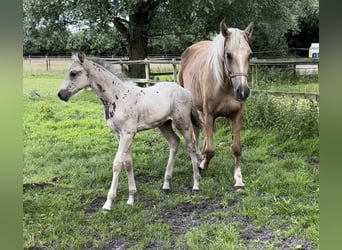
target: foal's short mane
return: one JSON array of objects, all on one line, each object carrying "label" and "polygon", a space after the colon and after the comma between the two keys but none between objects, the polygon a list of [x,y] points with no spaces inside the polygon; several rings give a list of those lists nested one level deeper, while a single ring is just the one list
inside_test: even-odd
[{"label": "foal's short mane", "polygon": [[94,63],[95,63],[105,71],[111,74],[115,80],[115,82],[123,83],[126,85],[136,86],[136,83],[135,83],[131,80],[124,74],[120,72],[117,72],[112,69],[110,64],[107,63],[103,60],[95,58],[91,58],[91,62]]},{"label": "foal's short mane", "polygon": [[[225,53],[224,51],[225,41],[225,37],[220,33],[213,38],[210,50],[209,51],[207,63],[208,63],[208,67],[212,73],[215,81],[220,84],[223,83],[224,75],[224,64],[223,66]],[[230,28],[227,30],[231,33],[229,41],[229,47],[233,49],[237,47],[240,43],[242,38],[246,40],[247,39],[243,33],[244,32],[236,28]]]}]

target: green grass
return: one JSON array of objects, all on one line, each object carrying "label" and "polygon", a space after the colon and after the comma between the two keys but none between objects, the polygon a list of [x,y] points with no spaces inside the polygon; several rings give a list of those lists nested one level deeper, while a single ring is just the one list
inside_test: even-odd
[{"label": "green grass", "polygon": [[[56,95],[64,76],[63,70],[48,73],[24,71],[23,92],[24,113],[23,118],[24,142],[23,157],[23,205],[24,209],[23,228],[23,248],[74,249],[272,249],[318,249],[319,235],[319,186],[318,135],[314,133],[299,138],[295,136],[283,138],[284,133],[276,126],[262,126],[258,119],[262,121],[272,109],[263,109],[263,115],[258,117],[256,111],[264,103],[271,105],[275,100],[250,99],[246,125],[241,133],[243,150],[242,171],[246,188],[237,192],[233,188],[234,161],[229,146],[231,139],[230,124],[228,120],[217,120],[217,131],[215,136],[216,154],[207,171],[202,173],[201,190],[196,193],[191,193],[192,177],[190,158],[182,141],[177,157],[170,194],[161,191],[168,154],[167,142],[156,129],[137,134],[133,144],[134,173],[138,190],[135,205],[127,206],[128,190],[126,172],[122,171],[118,187],[118,196],[109,213],[101,210],[111,182],[112,163],[118,144],[114,135],[106,125],[101,104],[90,89],[75,95],[67,104],[59,100]],[[297,120],[293,118],[292,131],[296,132]],[[289,126],[282,126],[281,130],[286,130]],[[298,110],[305,107],[299,104]],[[273,110],[283,109],[277,106]],[[307,121],[316,119],[308,117]]]}]

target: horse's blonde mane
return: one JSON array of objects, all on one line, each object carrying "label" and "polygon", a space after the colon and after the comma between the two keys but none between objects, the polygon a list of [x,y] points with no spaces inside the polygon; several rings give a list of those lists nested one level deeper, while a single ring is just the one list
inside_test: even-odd
[{"label": "horse's blonde mane", "polygon": [[[224,56],[225,37],[220,33],[213,38],[211,47],[209,51],[207,63],[208,63],[208,66],[212,73],[215,81],[219,83],[223,83],[224,71],[224,64],[223,66],[224,58],[225,54]],[[229,47],[233,49],[240,44],[241,38],[245,36],[241,36],[242,31],[236,28],[230,28],[227,30],[231,33],[229,41]]]},{"label": "horse's blonde mane", "polygon": [[215,81],[219,83],[222,81],[223,77],[224,69],[223,65],[224,49],[224,43],[225,39],[222,34],[218,34],[217,36],[213,38],[211,47],[209,51],[207,63],[208,63],[208,67],[211,71],[213,75]]}]

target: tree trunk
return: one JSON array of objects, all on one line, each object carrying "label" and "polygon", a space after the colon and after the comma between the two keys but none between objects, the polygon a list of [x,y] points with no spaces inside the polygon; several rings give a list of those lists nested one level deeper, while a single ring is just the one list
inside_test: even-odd
[{"label": "tree trunk", "polygon": [[[166,0],[137,0],[132,9],[130,9],[129,21],[122,19],[119,17],[114,18],[113,22],[118,31],[123,34],[128,43],[128,54],[130,60],[143,60],[147,57],[148,35],[149,23],[154,11],[162,2],[166,2]],[[145,74],[144,64],[130,65],[129,70],[129,77],[139,77],[143,78]]]},{"label": "tree trunk", "polygon": [[[133,13],[135,14],[130,15],[130,23],[128,31],[128,53],[130,60],[142,60],[146,58],[148,54],[147,52],[148,40],[148,24],[149,14],[150,13],[146,12]],[[145,70],[143,64],[134,64],[129,66],[129,73],[130,77],[144,78]]]}]

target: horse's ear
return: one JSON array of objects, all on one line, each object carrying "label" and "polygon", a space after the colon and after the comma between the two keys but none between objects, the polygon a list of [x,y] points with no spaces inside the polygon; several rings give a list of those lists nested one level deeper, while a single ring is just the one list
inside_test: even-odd
[{"label": "horse's ear", "polygon": [[254,24],[252,21],[245,29],[244,31],[246,34],[248,38],[250,38],[252,34],[254,26]]},{"label": "horse's ear", "polygon": [[226,37],[228,33],[228,28],[226,24],[225,23],[225,19],[223,19],[220,24],[220,31],[223,36]]}]

